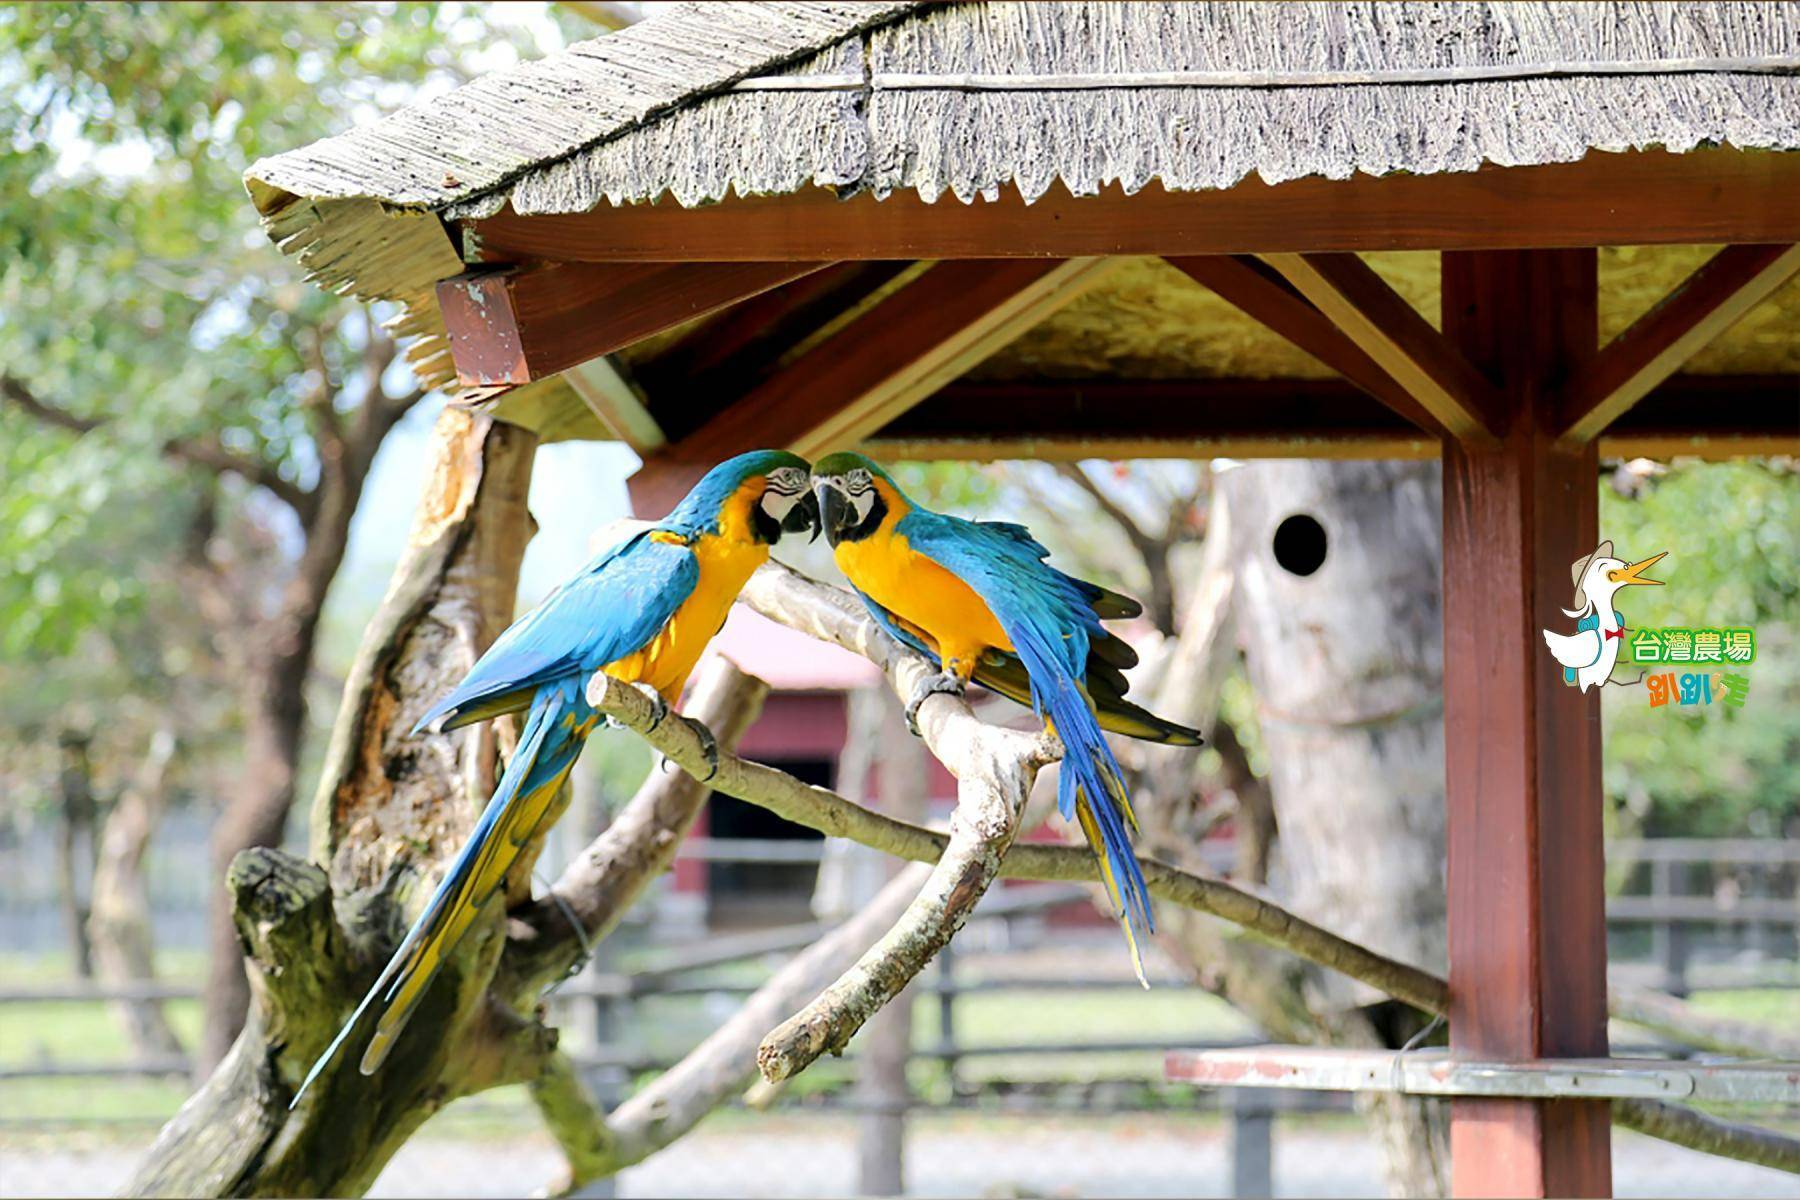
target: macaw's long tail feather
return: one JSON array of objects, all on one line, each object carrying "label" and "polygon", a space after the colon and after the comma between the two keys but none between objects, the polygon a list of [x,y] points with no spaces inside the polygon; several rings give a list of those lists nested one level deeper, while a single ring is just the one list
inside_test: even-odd
[{"label": "macaw's long tail feather", "polygon": [[383,1063],[444,962],[491,903],[501,899],[508,874],[522,851],[553,817],[558,789],[580,752],[593,715],[582,696],[580,679],[569,679],[539,687],[517,747],[474,830],[376,982],[342,1030],[311,1069],[294,1103],[360,1026],[371,1009],[381,1011],[374,1034],[360,1062],[361,1074],[370,1075]]},{"label": "macaw's long tail feather", "polygon": [[1059,808],[1065,820],[1077,821],[1097,859],[1102,882],[1118,916],[1139,981],[1148,987],[1138,937],[1155,932],[1148,888],[1132,846],[1131,835],[1138,827],[1117,761],[1105,741],[1084,696],[1077,692],[1071,702],[1047,696],[1046,727],[1060,736],[1065,750],[1059,781]]}]

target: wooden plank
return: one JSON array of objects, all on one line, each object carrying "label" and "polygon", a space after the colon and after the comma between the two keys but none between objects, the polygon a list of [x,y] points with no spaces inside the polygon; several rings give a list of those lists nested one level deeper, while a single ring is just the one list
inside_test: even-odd
[{"label": "wooden plank", "polygon": [[745,299],[828,265],[787,261],[689,264],[552,264],[499,271],[477,271],[439,282],[437,293],[461,386],[498,389],[542,379],[671,327]]},{"label": "wooden plank", "polygon": [[1565,388],[1560,416],[1563,437],[1579,443],[1593,439],[1719,335],[1742,318],[1800,270],[1800,244],[1726,246],[1615,339]]},{"label": "wooden plank", "polygon": [[642,396],[611,358],[604,356],[576,365],[563,372],[563,378],[612,439],[622,442],[641,455],[657,449],[668,441],[664,432],[649,412]]},{"label": "wooden plank", "polygon": [[1459,439],[1490,439],[1503,423],[1500,398],[1493,387],[1452,344],[1359,257],[1353,254],[1276,254],[1265,259],[1394,380],[1448,432]]},{"label": "wooden plank", "polygon": [[1104,259],[941,262],[777,374],[734,401],[693,434],[646,461],[630,482],[634,511],[656,512],[691,487],[695,469],[756,446],[784,447],[810,457],[834,448],[854,445],[1098,282],[1111,267]]},{"label": "wooden plank", "polygon": [[[1606,1056],[1606,958],[1598,697],[1566,688],[1537,631],[1568,624],[1569,568],[1599,541],[1596,446],[1568,447],[1553,437],[1554,383],[1591,357],[1597,338],[1592,251],[1446,254],[1443,265],[1444,332],[1502,387],[1516,414],[1502,441],[1488,445],[1446,440],[1444,460],[1444,661],[1451,1047],[1460,1058],[1507,1061]],[[1609,1115],[1604,1101],[1467,1098],[1452,1104],[1453,1191],[1459,1196],[1597,1196],[1611,1193]]]},{"label": "wooden plank", "polygon": [[1169,258],[1169,263],[1427,432],[1437,436],[1445,432],[1442,425],[1348,336],[1273,269],[1249,255],[1218,255]]},{"label": "wooden plank", "polygon": [[1339,380],[1291,379],[1107,380],[955,381],[867,438],[862,447],[880,459],[1051,460],[1235,457],[1426,458],[1438,455],[1438,442],[1352,386]]},{"label": "wooden plank", "polygon": [[1116,190],[1076,199],[1059,188],[1027,206],[1008,188],[997,200],[964,204],[949,196],[929,205],[908,190],[880,199],[866,192],[844,201],[825,189],[686,209],[671,203],[603,207],[584,214],[520,216],[509,211],[467,223],[475,259],[506,262],[525,259],[658,261],[922,259],[1153,254],[1166,255],[1595,246],[1625,244],[1800,242],[1800,154],[1717,148],[1677,155],[1659,151],[1588,154],[1575,163],[1334,181],[1311,177],[1270,186],[1252,177],[1223,192],[1171,193],[1154,184],[1129,197]]}]

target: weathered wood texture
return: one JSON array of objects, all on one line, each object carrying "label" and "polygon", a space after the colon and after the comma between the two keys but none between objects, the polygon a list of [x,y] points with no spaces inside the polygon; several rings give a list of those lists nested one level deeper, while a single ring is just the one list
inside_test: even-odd
[{"label": "weathered wood texture", "polygon": [[[1800,244],[1727,246],[1600,352],[1560,391],[1557,418],[1561,436],[1576,443],[1592,440],[1656,387],[1676,373],[1693,355],[1745,315],[1800,270]],[[1800,399],[1800,378],[1793,381],[1794,395]]]},{"label": "weathered wood texture", "polygon": [[436,292],[462,387],[501,388],[537,381],[665,330],[744,300],[818,270],[826,263],[674,263],[616,264],[556,263],[467,274],[438,283]]},{"label": "weathered wood texture", "polygon": [[1344,181],[1310,178],[1270,186],[1252,178],[1224,191],[1169,192],[1154,184],[1129,197],[1115,190],[1078,199],[1057,188],[1027,207],[1012,193],[967,204],[927,203],[910,193],[840,199],[821,189],[688,210],[669,205],[635,205],[576,214],[520,216],[509,210],[467,224],[491,260],[655,261],[925,259],[1144,254],[1176,255],[1347,252],[1376,249],[1501,249],[1634,244],[1800,242],[1800,155],[1719,149],[1670,154],[1660,151],[1589,154],[1579,162],[1431,175],[1358,176]]},{"label": "weathered wood texture", "polygon": [[[1598,700],[1563,686],[1557,666],[1545,655],[1538,630],[1565,621],[1570,566],[1598,543],[1595,447],[1567,450],[1555,444],[1556,388],[1596,353],[1595,262],[1592,251],[1445,255],[1443,267],[1444,332],[1504,390],[1511,421],[1492,447],[1446,443],[1443,490],[1443,577],[1452,1047],[1466,1056],[1494,1059],[1606,1055],[1606,958]],[[1593,1196],[1611,1193],[1609,1121],[1605,1102],[1460,1099],[1453,1103],[1453,1178],[1458,1196]]]}]

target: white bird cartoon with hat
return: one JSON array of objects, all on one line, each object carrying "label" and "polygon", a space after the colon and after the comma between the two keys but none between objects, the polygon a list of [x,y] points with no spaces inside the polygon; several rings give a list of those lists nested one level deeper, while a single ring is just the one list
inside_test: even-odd
[{"label": "white bird cartoon with hat", "polygon": [[1613,606],[1617,591],[1629,585],[1661,585],[1662,581],[1646,578],[1641,573],[1665,557],[1666,551],[1630,565],[1615,556],[1611,541],[1603,541],[1592,553],[1572,566],[1576,608],[1563,610],[1567,616],[1578,618],[1575,632],[1571,636],[1544,629],[1543,634],[1552,656],[1563,668],[1564,682],[1583,691],[1606,684],[1613,670],[1627,630],[1622,617]]}]

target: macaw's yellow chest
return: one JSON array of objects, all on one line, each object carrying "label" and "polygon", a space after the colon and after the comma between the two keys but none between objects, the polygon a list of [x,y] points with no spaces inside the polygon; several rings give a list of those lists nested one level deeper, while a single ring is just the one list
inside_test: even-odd
[{"label": "macaw's yellow chest", "polygon": [[749,576],[770,557],[767,543],[718,535],[703,535],[689,544],[699,566],[699,577],[693,591],[648,644],[635,653],[606,665],[605,672],[626,681],[648,683],[671,704],[677,703],[686,680],[709,642],[722,626]]},{"label": "macaw's yellow chest", "polygon": [[834,551],[836,560],[848,579],[861,591],[936,646],[947,670],[954,660],[966,676],[983,650],[990,647],[1012,651],[1011,641],[988,606],[968,584],[935,561],[913,550],[904,536],[890,531],[879,531],[862,540],[840,542]]}]

